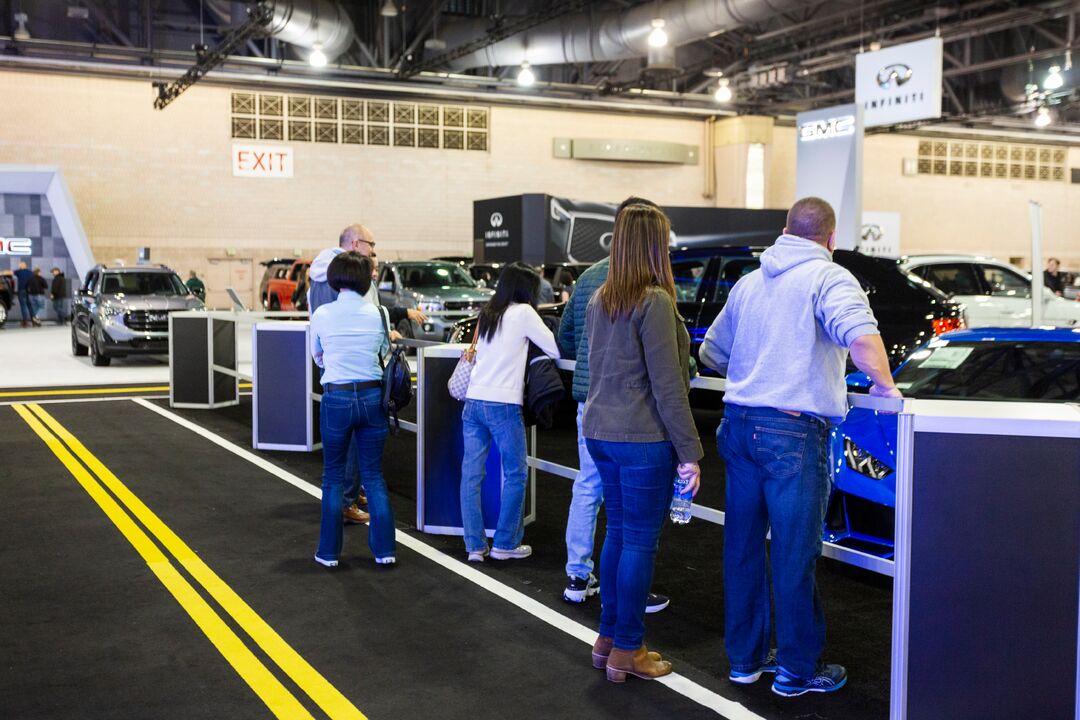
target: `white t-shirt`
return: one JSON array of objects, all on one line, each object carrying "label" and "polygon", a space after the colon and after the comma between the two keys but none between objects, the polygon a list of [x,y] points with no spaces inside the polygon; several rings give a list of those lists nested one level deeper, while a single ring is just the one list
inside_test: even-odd
[{"label": "white t-shirt", "polygon": [[471,375],[467,395],[467,399],[522,405],[523,401],[528,344],[530,340],[551,358],[559,359],[559,352],[555,338],[533,307],[527,304],[517,303],[509,306],[505,311],[494,337],[489,340],[481,338],[477,345],[476,364]]}]

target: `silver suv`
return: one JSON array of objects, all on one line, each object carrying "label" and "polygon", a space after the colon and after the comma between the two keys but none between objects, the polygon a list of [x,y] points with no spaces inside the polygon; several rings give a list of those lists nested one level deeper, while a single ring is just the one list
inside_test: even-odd
[{"label": "silver suv", "polygon": [[160,354],[168,351],[168,312],[180,310],[202,310],[205,304],[191,293],[176,273],[164,266],[106,267],[99,265],[89,271],[79,292],[75,294],[71,332],[72,353],[77,356],[89,355],[94,366],[110,365],[112,357],[122,357],[131,354]]},{"label": "silver suv", "polygon": [[403,261],[380,264],[378,287],[381,303],[388,307],[418,308],[430,317],[423,325],[403,319],[397,328],[405,337],[441,342],[448,339],[454,323],[479,312],[493,294],[493,290],[481,288],[465,269],[456,263],[439,261]]}]

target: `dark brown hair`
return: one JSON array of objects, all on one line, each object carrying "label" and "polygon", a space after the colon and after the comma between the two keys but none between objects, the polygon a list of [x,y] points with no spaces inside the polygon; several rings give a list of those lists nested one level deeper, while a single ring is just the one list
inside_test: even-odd
[{"label": "dark brown hair", "polygon": [[825,244],[836,227],[836,219],[834,211],[830,204],[821,198],[811,196],[796,201],[787,214],[786,227],[789,234],[813,241],[821,244]]},{"label": "dark brown hair", "polygon": [[657,286],[671,297],[672,303],[676,304],[676,294],[669,254],[671,227],[668,217],[655,205],[638,203],[625,206],[617,213],[612,241],[608,279],[597,292],[604,311],[612,319],[631,312],[643,301],[648,290]]}]

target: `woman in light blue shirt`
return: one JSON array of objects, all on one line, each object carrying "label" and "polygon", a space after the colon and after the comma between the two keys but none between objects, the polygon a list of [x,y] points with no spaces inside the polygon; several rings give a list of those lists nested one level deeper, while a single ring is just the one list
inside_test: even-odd
[{"label": "woman in light blue shirt", "polygon": [[337,299],[317,308],[310,320],[312,357],[323,370],[320,422],[324,461],[320,542],[314,560],[327,567],[337,567],[343,543],[343,497],[347,454],[352,440],[358,449],[360,473],[367,496],[370,516],[369,545],[377,563],[385,565],[396,563],[396,550],[394,520],[381,465],[388,425],[386,412],[382,405],[383,355],[390,344],[383,311],[365,298],[372,281],[373,261],[355,252],[344,252],[333,258],[327,270],[327,282],[338,294]]}]

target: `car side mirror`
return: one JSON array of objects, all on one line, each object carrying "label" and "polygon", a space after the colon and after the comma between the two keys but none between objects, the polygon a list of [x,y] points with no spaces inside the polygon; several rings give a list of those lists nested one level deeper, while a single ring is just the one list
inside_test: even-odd
[{"label": "car side mirror", "polygon": [[393,292],[394,288],[394,285],[392,281],[383,281],[378,284],[378,290],[382,292]]}]

